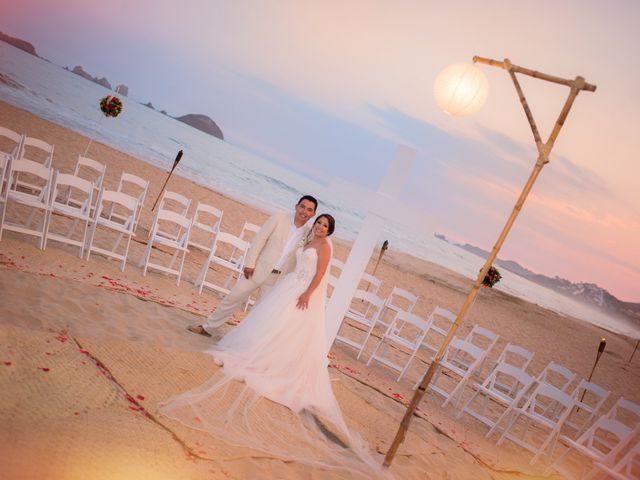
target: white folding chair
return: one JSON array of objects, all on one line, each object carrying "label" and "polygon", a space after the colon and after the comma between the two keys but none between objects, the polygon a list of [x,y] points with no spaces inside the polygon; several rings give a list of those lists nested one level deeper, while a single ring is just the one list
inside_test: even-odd
[{"label": "white folding chair", "polygon": [[[484,368],[484,363],[487,357],[497,342],[499,337],[498,335],[486,328],[476,324],[463,340],[481,348],[485,353],[485,358],[479,367],[474,373],[475,375],[479,376]],[[455,361],[454,357],[451,361]]]},{"label": "white folding chair", "polygon": [[605,415],[608,418],[612,418],[617,420],[632,428],[634,428],[640,424],[640,405],[627,399],[620,397],[618,400]]},{"label": "white folding chair", "polygon": [[448,310],[438,306],[436,306],[430,314],[427,320],[429,324],[429,329],[425,335],[421,348],[425,349],[431,353],[432,357],[438,352],[443,341],[446,337],[456,319],[456,315]]},{"label": "white folding chair", "polygon": [[[409,292],[394,286],[392,291],[385,300],[379,316],[377,318],[377,322],[368,329],[367,333],[357,357],[360,357],[375,326],[380,326],[387,329],[398,313],[402,311],[411,312],[417,301],[417,297]],[[338,279],[329,275],[329,284],[334,289]],[[385,314],[390,311],[394,314],[391,320],[385,320]],[[401,325],[397,325],[396,328],[401,327]]]},{"label": "white folding chair", "polygon": [[[373,293],[358,289],[354,294],[350,308],[347,312],[342,322],[335,340],[343,343],[355,348],[360,351],[364,344],[365,339],[368,338],[367,331],[374,326],[384,302],[383,300]],[[339,333],[349,324],[348,320],[357,324],[356,329],[360,330],[359,326],[366,329],[363,335],[362,341],[354,340]]]},{"label": "white folding chair", "polygon": [[[467,413],[491,428],[495,425],[500,416],[496,415],[489,416],[491,412],[487,410],[490,400],[504,408],[505,410],[518,403],[535,382],[534,378],[528,374],[522,369],[509,364],[500,362],[493,369],[482,383],[474,385],[475,392],[469,399],[459,412],[457,418],[461,417],[463,413]],[[479,396],[483,396],[484,400],[479,411],[473,409],[472,404]],[[501,386],[505,384],[511,385],[507,391]]]},{"label": "white folding chair", "polygon": [[[535,354],[517,345],[508,342],[507,344],[501,352],[492,369],[497,365],[501,363],[505,363],[526,371]],[[507,394],[513,395],[512,388],[518,387],[516,385],[508,384],[499,379],[496,382],[495,387]]]},{"label": "white folding chair", "polygon": [[553,385],[563,391],[566,391],[575,377],[575,373],[564,367],[552,361],[551,361],[539,375],[538,374],[537,380],[542,383]]},{"label": "white folding chair", "polygon": [[10,156],[15,159],[20,158],[20,153],[22,148],[22,144],[24,139],[24,135],[19,134],[16,132],[7,128],[0,126],[0,158],[4,156]]},{"label": "white folding chair", "polygon": [[[24,136],[19,152],[19,156],[16,158],[23,160],[29,160],[44,165],[47,169],[51,169],[54,152],[54,146],[37,138]],[[30,183],[28,180],[23,180],[16,176],[16,181],[19,187],[30,190],[36,193],[40,193],[39,184]]]},{"label": "white folding chair", "polygon": [[359,284],[364,285],[364,290],[373,293],[377,295],[379,289],[383,281],[367,273],[363,273]]},{"label": "white folding chair", "polygon": [[[185,216],[173,211],[160,209],[156,213],[150,232],[149,239],[140,264],[143,268],[143,277],[149,268],[177,276],[177,286],[179,286],[185,259],[188,249],[189,239],[192,226],[192,221]],[[158,263],[158,260],[152,261],[152,250],[154,244],[165,246],[174,250],[171,260],[168,266]],[[165,230],[180,230],[184,233],[177,240],[172,237],[166,237],[162,232],[161,228]],[[179,265],[177,268],[172,268],[177,256],[180,256]]]},{"label": "white folding chair", "polygon": [[[594,465],[597,469],[603,472],[610,477],[616,480],[636,480],[640,478],[640,443],[636,443],[618,462],[611,466],[601,462],[595,462]],[[593,478],[594,474],[587,477],[588,478]]]},{"label": "white folding chair", "polygon": [[[464,392],[464,389],[474,372],[480,365],[484,358],[485,352],[479,347],[463,340],[454,337],[446,349],[440,362],[437,367],[432,380],[428,388],[445,397],[445,400],[442,405],[444,407],[450,402],[454,402],[453,405],[457,407]],[[451,380],[458,383],[449,392],[442,386],[438,385],[438,381],[442,376],[443,369],[460,378]],[[414,386],[415,390],[420,383],[421,379]]]},{"label": "white folding chair", "polygon": [[[38,237],[40,250],[44,248],[47,226],[51,210],[50,201],[50,191],[53,172],[51,168],[27,159],[12,159],[6,163],[9,167],[7,181],[5,188],[5,198],[3,216],[0,226],[0,240],[4,230],[13,231]],[[16,203],[16,221],[12,222],[7,219],[7,214],[11,203]],[[30,213],[25,223],[19,219],[25,215],[20,206],[29,207]],[[31,227],[39,210],[42,212],[42,218],[35,227]],[[17,180],[21,176],[24,182],[34,187],[25,189]]]},{"label": "white folding chair", "polygon": [[[200,294],[205,286],[213,290],[224,294],[228,294],[231,288],[226,280],[223,284],[218,284],[207,280],[210,265],[216,265],[230,270],[238,279],[242,274],[246,253],[249,247],[248,243],[240,239],[236,236],[226,232],[219,232],[216,236],[210,253],[199,274],[195,284]],[[240,254],[240,261],[232,261],[230,253],[233,248],[235,248],[235,252]]]},{"label": "white folding chair", "polygon": [[[94,193],[93,198],[96,199],[100,191],[103,187],[103,184],[106,173],[106,165],[90,158],[78,155],[73,174],[75,176],[89,181],[94,184]],[[78,202],[69,193],[67,196],[67,202],[77,206]],[[81,200],[79,204],[83,203]]]},{"label": "white folding chair", "polygon": [[[134,226],[134,232],[136,231],[139,221],[141,211],[144,205],[150,182],[137,176],[123,171],[120,178],[116,191],[122,193],[132,196],[138,200],[138,211],[136,212]],[[108,214],[108,218],[113,220],[114,218],[124,222],[124,217],[117,212],[110,211]]]},{"label": "white folding chair", "polygon": [[401,288],[394,286],[391,292],[385,300],[385,304],[379,318],[379,322],[387,327],[388,323],[385,318],[386,314],[390,311],[393,316],[401,311],[412,312],[417,302],[418,297],[410,292]]},{"label": "white folding chair", "polygon": [[578,436],[590,426],[602,406],[609,396],[610,392],[596,384],[583,379],[579,383],[571,394],[572,397],[576,399],[576,404],[575,408],[565,423],[564,427],[575,431],[575,437]]},{"label": "white folding chair", "polygon": [[194,213],[191,225],[191,232],[188,245],[210,253],[216,235],[219,231],[223,215],[223,211],[213,206],[199,202]]},{"label": "white folding chair", "polygon": [[[507,424],[496,445],[501,445],[506,438],[535,454],[529,464],[533,464],[547,449],[552,450],[559,435],[562,426],[575,404],[575,400],[571,396],[550,384],[538,383],[534,391],[526,400],[522,406],[512,406],[501,416],[492,429],[491,434],[505,418]],[[556,411],[548,415],[547,406],[550,402],[558,406]],[[537,429],[529,428],[531,423],[537,424]],[[543,430],[549,430],[548,434],[544,435]]]},{"label": "white folding chair", "polygon": [[[53,178],[50,202],[52,214],[48,223],[43,248],[46,248],[47,242],[52,240],[74,246],[79,247],[79,257],[84,259],[84,251],[87,239],[88,224],[91,219],[91,207],[94,189],[94,183],[73,175],[55,172]],[[72,220],[72,224],[65,234],[53,231],[52,224],[61,222],[54,222],[54,213],[56,217],[66,217]],[[82,231],[79,239],[73,238],[77,224],[82,224]],[[65,201],[66,196],[73,190],[74,202],[72,203]]]},{"label": "white folding chair", "polygon": [[[160,200],[158,207],[159,210],[164,210],[173,211],[181,215],[186,217],[192,200],[178,193],[166,190],[165,190]],[[171,238],[177,241],[184,233],[185,230],[174,224],[175,225],[165,225],[163,229],[158,232],[166,238]]]},{"label": "white folding chair", "polygon": [[[240,234],[239,238],[244,241],[250,243],[255,235],[260,229],[261,227],[258,225],[245,221]],[[237,259],[236,253],[233,249],[231,253],[231,258],[234,259],[239,260],[239,256]]]},{"label": "white folding chair", "polygon": [[[567,479],[583,478],[586,473],[592,469],[594,461],[605,464],[607,459],[618,452],[632,433],[632,429],[615,420],[601,416],[595,423],[575,440],[563,435],[559,437],[558,444],[565,444],[568,448],[545,470],[544,475],[548,475],[554,470]],[[575,477],[576,467],[580,467],[581,473]],[[571,458],[572,453],[580,454],[578,459]],[[584,461],[585,456],[588,461]]]},{"label": "white folding chair", "polygon": [[[91,222],[91,226],[88,240],[87,257],[88,261],[92,251],[111,258],[114,258],[122,262],[121,272],[125,269],[131,238],[134,232],[136,212],[138,211],[138,198],[133,197],[124,193],[108,190],[103,188],[99,194],[94,216]],[[96,232],[98,226],[111,231],[118,235],[112,248],[108,249],[94,245]],[[122,254],[117,251],[120,241],[122,237],[126,237],[126,243]],[[114,212],[114,206],[118,209],[119,213],[117,218],[112,216],[110,212]]]},{"label": "white folding chair", "polygon": [[[368,361],[367,366],[374,360],[400,373],[395,381],[399,381],[405,375],[410,363],[416,354],[421,344],[428,327],[427,321],[412,313],[400,310],[388,326],[382,337],[375,348]],[[404,364],[397,363],[392,359],[385,356],[388,351],[388,346],[394,346],[402,357],[404,357]],[[369,334],[373,327],[373,323],[369,330]],[[364,347],[364,343],[360,351],[359,356]]]}]

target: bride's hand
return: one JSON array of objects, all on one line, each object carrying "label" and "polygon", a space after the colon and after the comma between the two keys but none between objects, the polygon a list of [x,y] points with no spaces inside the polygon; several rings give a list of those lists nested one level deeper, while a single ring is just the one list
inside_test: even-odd
[{"label": "bride's hand", "polygon": [[309,301],[310,297],[310,293],[305,292],[299,296],[297,303],[297,308],[303,310],[308,308]]}]

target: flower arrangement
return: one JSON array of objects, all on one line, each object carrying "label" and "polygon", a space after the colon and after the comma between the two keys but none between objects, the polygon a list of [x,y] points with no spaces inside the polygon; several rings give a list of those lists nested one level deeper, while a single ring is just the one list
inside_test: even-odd
[{"label": "flower arrangement", "polygon": [[100,108],[104,115],[108,117],[116,117],[122,112],[123,104],[120,99],[114,96],[107,96],[102,98],[100,102]]},{"label": "flower arrangement", "polygon": [[491,288],[502,279],[501,275],[499,271],[493,266],[491,266],[488,271],[483,280],[482,285],[486,287]]}]

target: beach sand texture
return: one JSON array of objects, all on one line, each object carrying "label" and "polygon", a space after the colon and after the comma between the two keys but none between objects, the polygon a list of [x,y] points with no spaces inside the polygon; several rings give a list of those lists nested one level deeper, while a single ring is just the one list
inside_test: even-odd
[{"label": "beach sand texture", "polygon": [[[53,242],[42,252],[34,238],[6,231],[0,242],[0,432],[0,462],[3,479],[141,478],[174,479],[222,478],[241,479],[266,478],[342,478],[339,472],[325,472],[225,444],[158,416],[156,403],[203,382],[218,368],[203,351],[213,340],[189,333],[185,326],[201,322],[221,298],[207,289],[199,296],[193,284],[206,256],[195,249],[187,255],[182,283],[176,288],[175,279],[150,270],[145,277],[138,265],[152,218],[150,209],[166,177],[167,172],[96,142],[92,144],[89,156],[107,165],[105,187],[115,189],[122,170],[150,180],[150,188],[125,272],[120,272],[119,263],[94,254],[88,262],[80,259],[76,248]],[[460,329],[462,337],[477,323],[501,335],[489,359],[489,366],[509,341],[536,353],[528,371],[537,375],[551,359],[572,370],[581,378],[589,376],[601,336],[606,336],[607,346],[592,380],[613,393],[603,408],[608,408],[621,396],[640,403],[640,354],[628,363],[635,341],[492,290],[483,289]],[[496,435],[486,440],[487,427],[466,415],[456,420],[457,409],[440,406],[443,398],[431,392],[426,395],[390,471],[398,478],[473,479],[542,478],[543,462],[529,466],[530,454],[508,441],[496,448]],[[395,373],[375,363],[365,366],[374,342],[370,341],[361,360],[356,360],[354,350],[337,344],[330,351],[334,389],[349,425],[367,439],[382,460],[413,392],[411,387],[428,367],[425,354],[413,362],[407,376],[397,383]],[[375,274],[384,281],[379,294],[384,297],[395,285],[420,295],[415,312],[425,317],[436,305],[457,312],[473,282],[442,267],[390,249]],[[54,168],[71,173],[76,157],[86,146],[89,139],[0,101],[0,125],[55,144]],[[191,213],[199,200],[225,210],[221,229],[238,235],[245,221],[262,224],[267,214],[180,177],[177,171],[167,188],[192,198]],[[347,259],[348,244],[337,241],[336,258]],[[348,326],[347,334],[354,337],[363,333]],[[378,252],[371,259],[368,271],[372,270]],[[239,312],[233,322],[241,321],[244,314]],[[15,209],[11,215],[25,214]]]}]

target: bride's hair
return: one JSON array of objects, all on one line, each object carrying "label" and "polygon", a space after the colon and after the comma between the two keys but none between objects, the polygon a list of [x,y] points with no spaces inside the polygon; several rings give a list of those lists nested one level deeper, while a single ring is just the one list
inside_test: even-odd
[{"label": "bride's hair", "polygon": [[328,226],[328,236],[329,236],[334,232],[335,228],[335,220],[333,216],[329,214],[325,213],[318,215],[314,222],[314,225],[323,217],[327,219],[329,225]]}]

